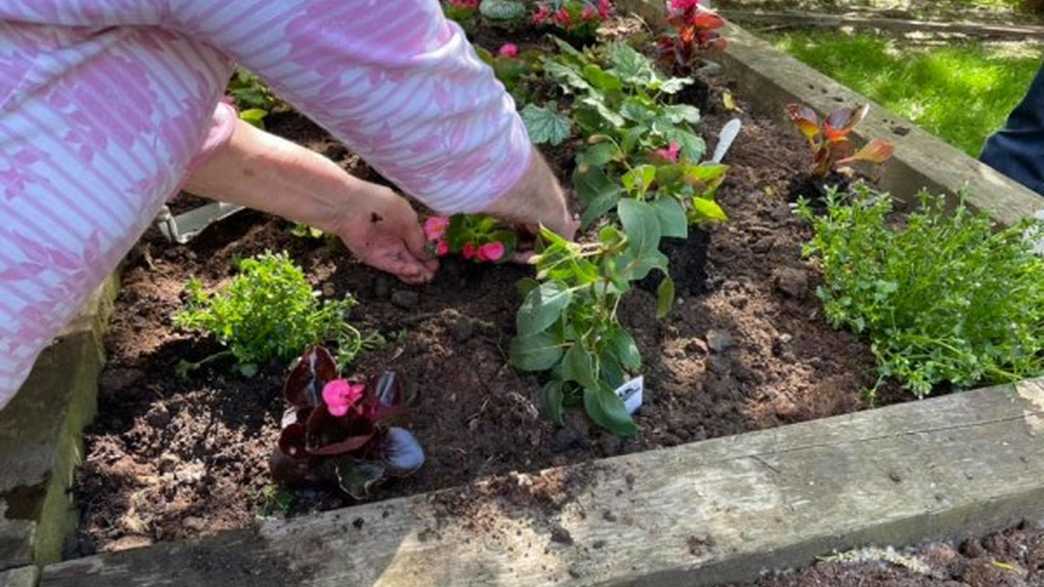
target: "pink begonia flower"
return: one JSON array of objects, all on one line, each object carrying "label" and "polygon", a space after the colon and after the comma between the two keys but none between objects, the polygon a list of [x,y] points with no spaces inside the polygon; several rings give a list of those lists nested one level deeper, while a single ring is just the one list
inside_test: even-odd
[{"label": "pink begonia flower", "polygon": [[449,246],[447,240],[439,240],[436,246],[436,255],[441,257],[446,256],[449,252]]},{"label": "pink begonia flower", "polygon": [[518,54],[519,50],[516,44],[512,43],[505,43],[499,48],[498,53],[501,57],[510,58],[515,58]]},{"label": "pink begonia flower", "polygon": [[322,393],[323,400],[330,414],[337,417],[344,416],[352,406],[362,398],[365,389],[365,385],[360,383],[352,383],[343,379],[336,379],[327,383],[324,387]]},{"label": "pink begonia flower", "polygon": [[548,20],[551,15],[550,8],[545,4],[540,4],[537,9],[532,16],[532,20],[533,24],[542,24]]},{"label": "pink begonia flower", "polygon": [[564,8],[560,8],[554,15],[554,19],[556,23],[563,27],[568,27],[571,21],[570,13]]},{"label": "pink begonia flower", "polygon": [[478,249],[473,243],[467,243],[463,246],[461,254],[465,259],[469,259],[476,258],[478,254]]},{"label": "pink begonia flower", "polygon": [[699,5],[699,0],[669,0],[669,11],[676,14],[683,13],[690,9],[695,8]]},{"label": "pink begonia flower", "polygon": [[500,242],[493,242],[484,244],[479,247],[478,256],[479,260],[493,262],[499,261],[503,256],[505,252],[505,246]]},{"label": "pink begonia flower", "polygon": [[676,142],[672,141],[667,148],[655,149],[652,154],[654,157],[670,163],[676,163],[678,159],[680,149],[680,145]]},{"label": "pink begonia flower", "polygon": [[589,4],[585,4],[581,14],[581,19],[587,21],[596,20],[598,16],[597,10],[594,6]]},{"label": "pink begonia flower", "polygon": [[425,220],[423,227],[426,238],[430,241],[435,241],[442,238],[449,226],[450,222],[449,218],[440,216],[432,216]]},{"label": "pink begonia flower", "polygon": [[603,20],[609,18],[613,8],[612,4],[610,0],[598,0],[598,11],[600,16]]}]

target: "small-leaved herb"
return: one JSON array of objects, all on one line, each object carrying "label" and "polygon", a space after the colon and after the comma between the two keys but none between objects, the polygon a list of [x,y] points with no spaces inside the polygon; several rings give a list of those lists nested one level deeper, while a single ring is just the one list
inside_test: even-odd
[{"label": "small-leaved herb", "polygon": [[944,196],[920,195],[921,208],[907,216],[902,227],[891,227],[892,199],[859,184],[850,200],[835,191],[828,191],[825,215],[816,215],[807,201],[799,201],[798,215],[813,225],[814,235],[804,252],[819,259],[826,283],[818,291],[828,319],[834,327],[845,327],[869,336],[881,379],[894,378],[919,397],[926,396],[942,383],[962,388],[1010,382],[1044,374],[1044,260],[1035,255],[1029,233],[1040,233],[1040,227],[1025,223],[998,231],[985,214],[969,210],[962,201],[952,213],[947,211]]},{"label": "small-leaved herb", "polygon": [[293,263],[285,253],[275,254],[269,252],[239,262],[239,272],[228,285],[216,293],[207,293],[198,279],[188,282],[186,307],[174,316],[174,323],[182,328],[206,332],[225,345],[246,374],[255,371],[256,367],[274,359],[288,361],[294,358],[301,349],[325,340],[337,338],[342,346],[353,344],[361,339],[359,332],[347,322],[348,311],[356,302],[350,298],[334,301],[320,301],[300,268]]}]

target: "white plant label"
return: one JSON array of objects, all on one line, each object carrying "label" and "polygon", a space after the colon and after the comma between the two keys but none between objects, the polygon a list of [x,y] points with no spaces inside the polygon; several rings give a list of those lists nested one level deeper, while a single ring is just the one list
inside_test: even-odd
[{"label": "white plant label", "polygon": [[615,390],[615,393],[623,402],[628,414],[631,415],[641,407],[643,399],[644,381],[643,376],[638,376],[626,382]]}]

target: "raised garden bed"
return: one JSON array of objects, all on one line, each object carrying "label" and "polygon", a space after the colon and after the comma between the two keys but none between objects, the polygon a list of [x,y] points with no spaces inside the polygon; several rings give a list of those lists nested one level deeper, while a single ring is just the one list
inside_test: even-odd
[{"label": "raised garden bed", "polygon": [[[279,432],[285,364],[274,364],[247,380],[220,364],[183,381],[173,375],[180,360],[198,360],[221,349],[173,326],[170,318],[182,305],[184,285],[193,276],[211,286],[232,275],[234,258],[287,249],[328,299],[351,293],[361,301],[351,316],[365,330],[377,330],[390,340],[382,350],[364,353],[355,363],[370,376],[384,367],[394,369],[412,386],[407,426],[427,449],[428,462],[416,475],[381,488],[381,499],[459,486],[488,476],[573,464],[846,413],[867,407],[859,394],[874,382],[872,355],[857,337],[831,328],[821,317],[817,272],[799,257],[810,230],[790,212],[787,191],[795,170],[809,166],[808,148],[792,129],[776,121],[743,115],[745,129],[729,155],[730,175],[717,196],[731,220],[711,231],[708,279],[697,282],[696,295],[684,290],[676,308],[663,322],[655,319],[656,294],[637,290],[621,306],[622,322],[632,330],[647,364],[644,374],[649,393],[636,421],[642,431],[634,439],[620,439],[573,415],[565,428],[556,427],[540,411],[539,379],[511,369],[507,353],[520,300],[515,283],[532,272],[524,267],[477,265],[448,258],[432,285],[412,289],[354,261],[339,243],[294,237],[287,222],[253,213],[229,220],[187,246],[172,248],[156,234],[138,245],[128,261],[108,341],[110,358],[102,379],[99,416],[88,435],[88,454],[75,489],[84,513],[80,555],[246,526],[259,514],[273,513],[268,460]],[[271,115],[268,129],[319,150],[359,172],[358,161],[299,115]],[[305,491],[286,496],[289,513],[346,506],[353,502],[334,491]],[[717,88],[700,125],[710,145],[728,118]],[[564,178],[570,176],[574,144],[551,150]]]},{"label": "raised garden bed", "polygon": [[[787,194],[794,172],[810,163],[805,142],[771,110],[795,99],[819,108],[858,99],[732,30],[733,45],[723,60],[739,105],[770,116],[742,115],[745,130],[729,155],[730,177],[716,195],[730,221],[711,230],[707,282],[681,294],[673,313],[658,323],[655,295],[636,290],[620,309],[645,359],[646,395],[636,438],[621,441],[574,414],[562,428],[541,417],[538,378],[513,371],[506,358],[519,299],[514,283],[529,271],[447,261],[434,284],[418,289],[405,288],[350,260],[339,246],[292,236],[286,223],[251,213],[229,220],[186,248],[175,249],[148,235],[130,256],[107,345],[111,356],[102,378],[99,417],[88,436],[88,453],[75,490],[83,511],[80,533],[66,552],[74,557],[232,530],[201,542],[177,543],[64,563],[46,571],[43,585],[132,584],[177,571],[182,584],[353,584],[429,582],[524,583],[532,578],[593,583],[696,581],[700,584],[751,579],[762,568],[800,564],[827,550],[877,541],[905,543],[958,532],[995,529],[1024,515],[1044,498],[1039,472],[1044,456],[1032,436],[1041,432],[1041,390],[1033,385],[956,396],[753,434],[744,433],[861,410],[863,390],[874,382],[873,357],[861,339],[829,327],[812,292],[820,277],[799,255],[810,230],[791,215]],[[389,343],[358,358],[357,368],[370,374],[391,366],[411,384],[409,426],[427,448],[428,462],[415,476],[382,486],[378,498],[408,497],[252,526],[257,514],[298,514],[353,504],[335,491],[274,492],[267,469],[282,410],[279,393],[286,366],[271,364],[250,380],[213,367],[180,381],[174,374],[179,360],[201,358],[219,349],[172,327],[186,279],[194,274],[212,285],[230,277],[231,260],[267,250],[288,250],[327,298],[357,294],[356,324],[383,332]],[[938,149],[929,137],[875,109],[869,127],[887,124],[899,143],[897,160],[888,165],[881,181],[905,197],[922,185],[945,189],[958,180],[918,168],[921,148]],[[951,161],[932,151],[946,169],[974,169],[972,180],[1002,190],[974,203],[1005,224],[1036,210],[1036,204],[1012,184],[961,159]],[[325,153],[356,171],[364,170],[353,157],[299,116],[287,114],[268,118],[268,128]],[[709,143],[734,112],[724,110],[721,83],[713,81],[700,129]],[[552,153],[563,177],[571,170],[569,145]],[[785,77],[770,77],[763,67],[786,63]],[[930,475],[916,473],[932,449]],[[900,393],[884,393],[884,402],[906,399]],[[993,481],[998,474],[1012,482],[1002,489]],[[975,457],[998,450],[988,464]],[[530,476],[513,473],[561,467]],[[938,499],[940,485],[953,497]]]}]

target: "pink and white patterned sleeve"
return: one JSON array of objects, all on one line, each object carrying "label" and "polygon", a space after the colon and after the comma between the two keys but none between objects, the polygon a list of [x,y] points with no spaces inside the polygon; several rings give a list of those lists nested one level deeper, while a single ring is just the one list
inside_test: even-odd
[{"label": "pink and white patterned sleeve", "polygon": [[282,97],[323,126],[404,191],[441,213],[479,210],[514,186],[528,167],[532,144],[510,96],[478,56],[457,24],[445,18],[437,0],[291,0],[276,3],[256,1],[226,3],[186,0],[174,3],[173,20],[183,32],[212,44],[264,78]]},{"label": "pink and white patterned sleeve", "polygon": [[286,100],[327,129],[405,191],[439,212],[478,211],[515,185],[528,167],[532,147],[511,98],[475,53],[459,27],[444,17],[437,0],[236,0],[11,0],[0,2],[0,410],[12,398],[39,353],[133,244],[189,170],[229,137],[235,118],[218,102],[234,58],[266,79]]}]

